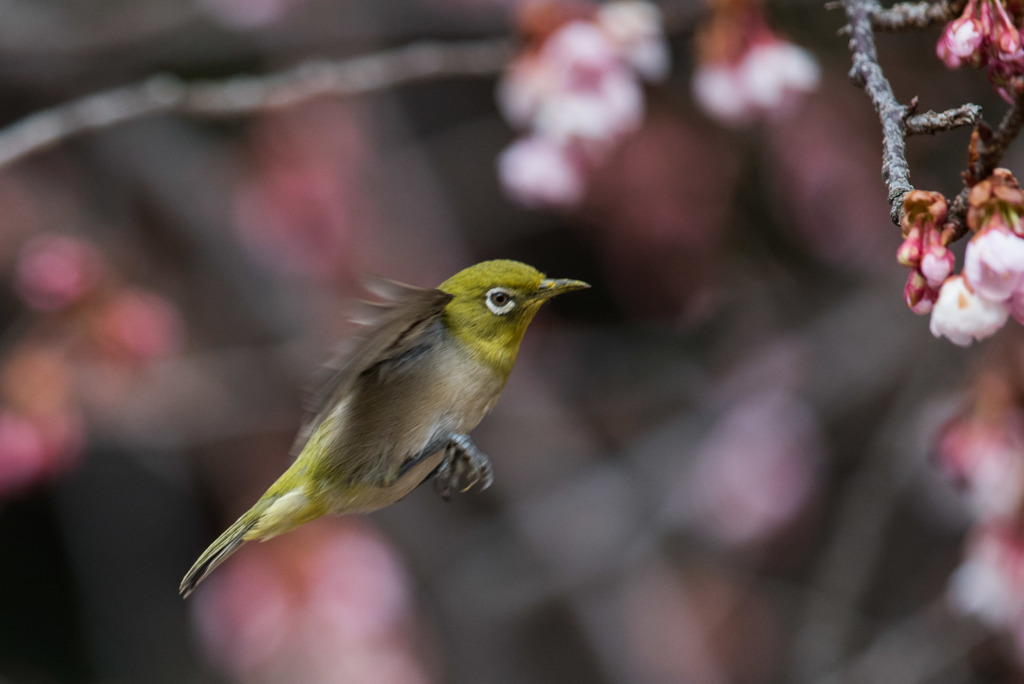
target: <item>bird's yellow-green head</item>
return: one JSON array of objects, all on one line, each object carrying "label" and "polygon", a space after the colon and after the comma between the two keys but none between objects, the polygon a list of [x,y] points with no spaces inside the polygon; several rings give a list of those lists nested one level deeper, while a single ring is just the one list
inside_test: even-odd
[{"label": "bird's yellow-green head", "polygon": [[441,284],[438,289],[453,296],[444,313],[444,321],[455,337],[466,345],[478,360],[507,375],[514,364],[523,335],[540,306],[551,297],[570,291],[588,288],[589,284],[576,280],[547,278],[544,274],[525,264],[510,260],[493,260],[480,263],[462,270]]}]

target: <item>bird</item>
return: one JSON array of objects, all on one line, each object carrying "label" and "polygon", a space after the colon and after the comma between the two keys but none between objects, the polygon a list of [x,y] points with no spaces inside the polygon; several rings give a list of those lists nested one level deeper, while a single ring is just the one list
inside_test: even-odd
[{"label": "bird", "polygon": [[376,281],[376,292],[384,301],[368,305],[372,313],[351,349],[334,361],[313,398],[310,416],[296,438],[293,462],[260,499],[206,549],[183,578],[178,593],[187,598],[208,575],[247,541],[269,539],[327,514],[368,513],[397,502],[432,476],[437,493],[446,501],[454,491],[488,488],[493,478],[490,461],[467,436],[495,404],[510,375],[524,335],[540,306],[554,296],[591,287],[581,280],[549,278],[536,269],[518,261],[500,259],[480,262],[456,273],[432,290],[383,279]]}]

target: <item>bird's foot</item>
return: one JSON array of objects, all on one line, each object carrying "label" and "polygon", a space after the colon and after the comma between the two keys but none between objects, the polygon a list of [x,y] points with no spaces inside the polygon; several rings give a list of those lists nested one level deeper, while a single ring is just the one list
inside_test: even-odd
[{"label": "bird's foot", "polygon": [[443,500],[449,501],[453,492],[463,493],[478,485],[480,491],[487,489],[493,483],[493,473],[489,458],[476,447],[466,434],[454,434],[446,445],[444,460],[435,472],[434,479],[435,490]]}]

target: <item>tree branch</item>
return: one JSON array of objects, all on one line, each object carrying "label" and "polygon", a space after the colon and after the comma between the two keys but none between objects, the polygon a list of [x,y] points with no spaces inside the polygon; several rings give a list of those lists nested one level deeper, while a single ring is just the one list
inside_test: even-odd
[{"label": "tree branch", "polygon": [[997,130],[993,132],[981,121],[978,126],[976,140],[976,157],[964,174],[965,186],[950,204],[947,222],[943,229],[942,240],[945,245],[956,241],[968,233],[969,228],[966,224],[967,202],[971,187],[976,183],[988,177],[999,165],[1009,144],[1016,138],[1024,125],[1024,84],[1018,84],[1015,103],[1005,114]]},{"label": "tree branch", "polygon": [[966,5],[966,0],[947,0],[938,2],[900,2],[885,10],[876,6],[870,13],[871,25],[875,30],[895,32],[918,28],[925,28],[935,24],[948,22],[960,14]]},{"label": "tree branch", "polygon": [[902,198],[913,188],[909,180],[909,170],[905,153],[905,121],[908,111],[906,107],[897,102],[891,86],[878,62],[871,19],[878,9],[877,3],[872,0],[843,0],[848,22],[849,44],[852,55],[853,65],[849,74],[854,83],[865,90],[879,116],[883,132],[883,158],[882,175],[888,187],[888,197],[891,207],[891,217],[894,223],[899,223],[902,216]]},{"label": "tree branch", "polygon": [[82,133],[99,130],[154,114],[174,112],[207,117],[228,117],[288,106],[323,96],[347,96],[377,91],[420,80],[464,76],[490,76],[500,71],[513,55],[514,43],[506,37],[462,43],[418,43],[369,55],[337,61],[310,61],[285,70],[265,75],[232,77],[222,81],[185,82],[172,75],[155,75],[141,82],[86,96],[77,100],[32,114],[0,130],[0,169]]},{"label": "tree branch", "polygon": [[975,126],[981,119],[981,106],[974,104],[969,103],[941,112],[930,111],[918,114],[912,114],[907,116],[904,122],[906,135],[932,134],[966,126]]}]

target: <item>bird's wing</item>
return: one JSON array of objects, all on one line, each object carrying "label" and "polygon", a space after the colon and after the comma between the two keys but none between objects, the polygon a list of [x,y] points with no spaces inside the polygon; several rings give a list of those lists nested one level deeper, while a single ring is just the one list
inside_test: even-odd
[{"label": "bird's wing", "polygon": [[336,405],[351,389],[356,380],[367,371],[400,359],[424,343],[424,332],[437,321],[452,295],[435,289],[424,289],[385,279],[375,279],[369,285],[370,289],[386,301],[376,303],[365,303],[366,314],[359,322],[365,326],[362,334],[355,340],[355,344],[342,351],[322,369],[308,408],[310,416],[299,433],[292,449],[293,458],[301,451],[310,435]]}]

